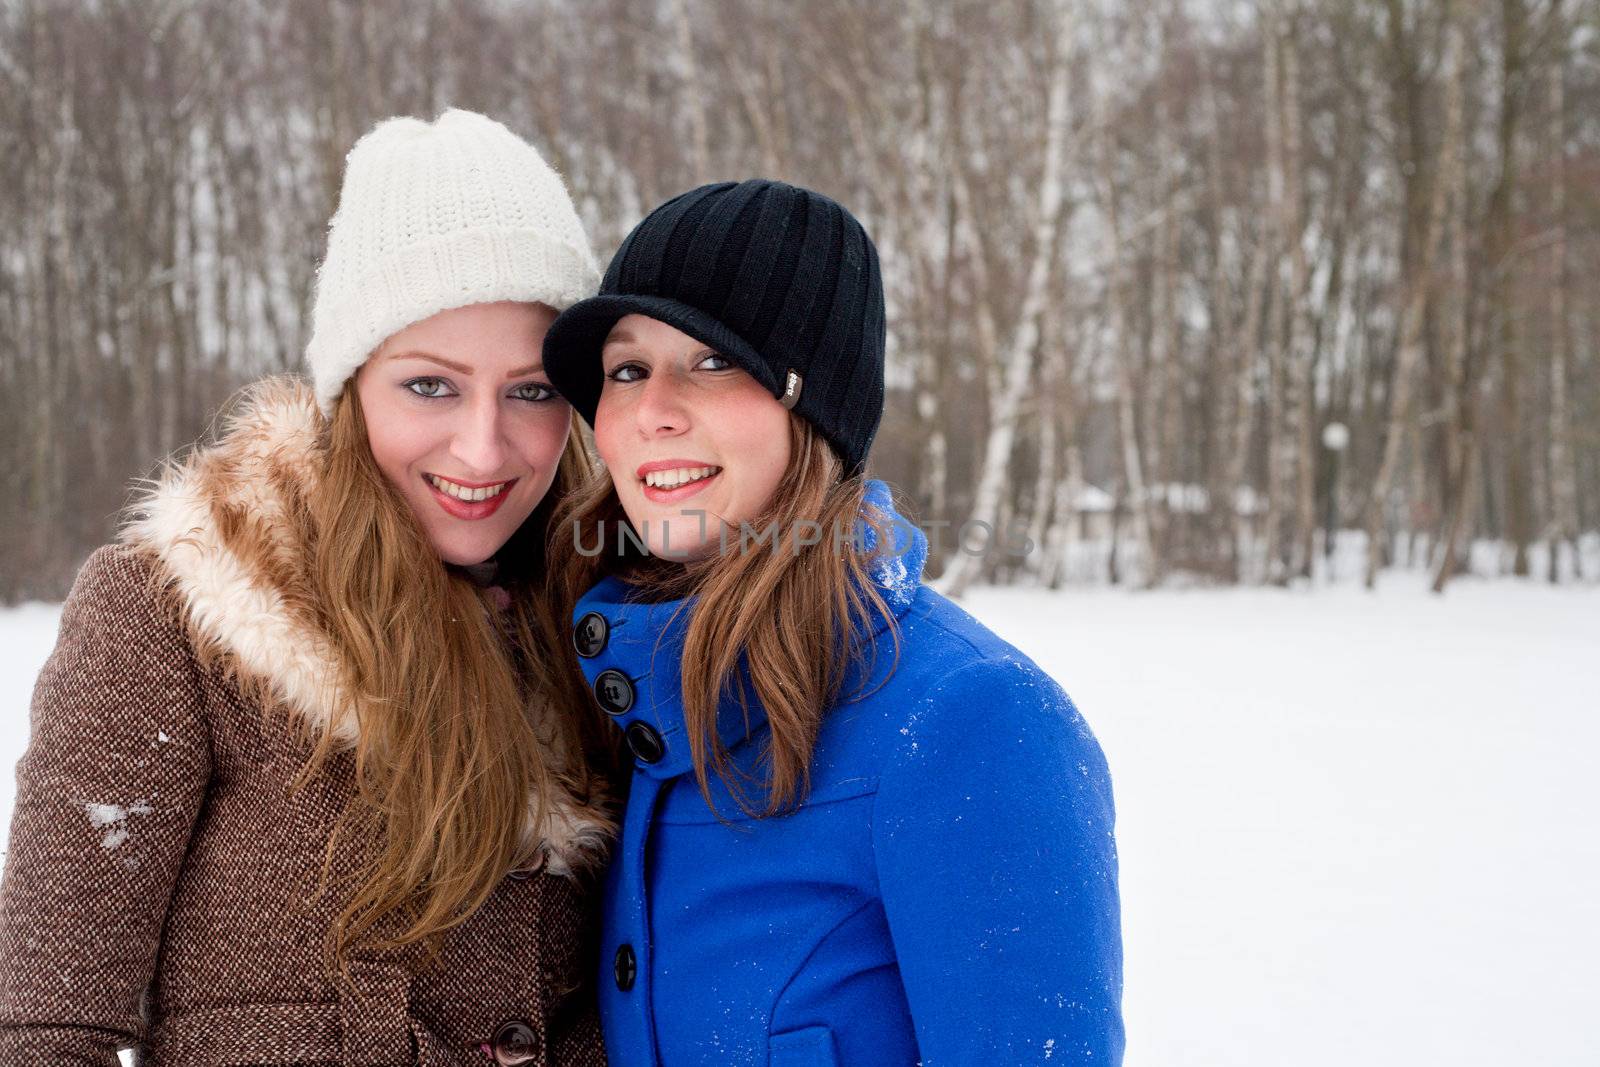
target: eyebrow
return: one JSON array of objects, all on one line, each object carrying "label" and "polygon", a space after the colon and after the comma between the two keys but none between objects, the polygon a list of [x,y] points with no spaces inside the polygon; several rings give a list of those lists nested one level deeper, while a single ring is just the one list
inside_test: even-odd
[{"label": "eyebrow", "polygon": [[[475,375],[474,369],[467,365],[446,359],[433,354],[419,351],[408,351],[391,354],[388,358],[392,360],[405,359],[419,359],[437,364],[467,376]],[[515,368],[507,373],[506,378],[510,379],[544,371],[541,363],[534,363],[519,368]]]},{"label": "eyebrow", "polygon": [[[624,346],[636,348],[644,348],[643,344],[628,329],[618,329],[609,334],[602,346],[602,353],[613,346]],[[700,342],[696,338],[695,343],[700,347],[689,350],[692,354],[697,355],[711,354],[720,356],[724,355],[718,349]]]}]

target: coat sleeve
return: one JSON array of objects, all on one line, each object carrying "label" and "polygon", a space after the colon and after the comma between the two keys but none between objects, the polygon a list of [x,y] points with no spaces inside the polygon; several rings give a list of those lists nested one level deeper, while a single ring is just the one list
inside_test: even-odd
[{"label": "coat sleeve", "polygon": [[1099,745],[1066,694],[1031,662],[985,660],[957,669],[913,704],[880,780],[872,833],[883,903],[922,1055],[928,1067],[975,1063],[1121,1063],[1124,1041],[1121,1012],[1122,960],[1113,801],[1108,769]]},{"label": "coat sleeve", "polygon": [[199,676],[190,645],[147,584],[151,565],[124,547],[96,551],[82,569],[64,607],[57,643],[34,688],[29,745],[17,768],[17,791],[0,895],[0,1064],[115,1067],[118,1049],[143,1040],[141,1001],[153,974],[167,909],[211,772]]}]

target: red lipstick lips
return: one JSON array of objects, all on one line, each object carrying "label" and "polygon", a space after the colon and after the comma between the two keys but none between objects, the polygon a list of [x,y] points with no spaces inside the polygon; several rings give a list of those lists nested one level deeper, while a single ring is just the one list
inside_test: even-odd
[{"label": "red lipstick lips", "polygon": [[[696,460],[672,458],[652,461],[641,465],[636,472],[643,493],[647,499],[655,503],[667,504],[675,503],[696,495],[713,482],[723,471],[718,465]],[[649,474],[675,470],[711,470],[710,474],[670,487],[650,485],[645,479]]]},{"label": "red lipstick lips", "polygon": [[[445,512],[455,518],[466,520],[479,520],[494,515],[505,502],[518,479],[473,484],[430,475],[423,477],[434,499]],[[471,501],[463,500],[441,489],[435,479],[468,489],[484,489],[496,486],[504,486],[499,492],[482,500]]]}]

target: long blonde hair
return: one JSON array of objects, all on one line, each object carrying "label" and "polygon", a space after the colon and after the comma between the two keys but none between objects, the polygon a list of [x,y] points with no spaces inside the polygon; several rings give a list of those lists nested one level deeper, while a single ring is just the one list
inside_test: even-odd
[{"label": "long blonde hair", "polygon": [[[509,608],[497,610],[489,594],[462,572],[443,563],[407,504],[376,465],[355,386],[348,383],[324,429],[325,465],[319,491],[309,503],[314,536],[311,608],[347,668],[359,730],[353,753],[355,793],[328,845],[324,885],[341,849],[362,857],[329,935],[330,956],[341,973],[357,945],[385,950],[421,942],[436,951],[443,936],[481,906],[507,871],[532,864],[540,842],[524,829],[545,825],[548,797],[557,789],[583,801],[598,784],[588,758],[600,749],[599,724],[585,719],[591,702],[550,648],[562,643],[564,612],[546,589],[543,545],[554,502],[585,480],[593,464],[578,433],[571,433],[549,493],[499,555],[497,582],[511,594]],[[335,738],[327,733],[319,741],[301,780],[336,757]]]},{"label": "long blonde hair", "polygon": [[[565,588],[562,599],[572,603],[605,574],[618,574],[646,599],[667,600],[693,595],[697,603],[687,622],[682,662],[682,698],[693,766],[702,793],[711,804],[709,774],[716,773],[745,814],[770,817],[801,803],[809,790],[809,764],[824,712],[839,700],[852,664],[865,667],[863,679],[871,675],[872,642],[865,639],[875,618],[887,622],[897,660],[899,645],[893,614],[870,576],[872,560],[891,546],[890,515],[864,514],[865,477],[845,477],[838,456],[808,421],[790,415],[791,463],[763,512],[749,523],[759,532],[775,523],[779,532],[772,550],[722,552],[686,566],[614,549],[604,542],[605,530],[618,530],[626,518],[609,474],[603,470],[559,505],[551,524],[550,564]],[[722,699],[761,702],[771,732],[761,759],[764,777],[753,781],[735,771],[715,726]],[[863,550],[847,539],[836,550],[833,530],[854,531],[859,517],[876,530],[875,548]],[[803,545],[783,539],[807,522],[824,530],[819,543]],[[766,795],[758,806],[750,797],[750,786]]]}]

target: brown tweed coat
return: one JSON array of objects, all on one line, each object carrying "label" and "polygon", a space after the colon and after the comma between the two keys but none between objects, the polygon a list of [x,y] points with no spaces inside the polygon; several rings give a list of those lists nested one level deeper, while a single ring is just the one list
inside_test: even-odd
[{"label": "brown tweed coat", "polygon": [[281,519],[288,494],[315,490],[313,402],[298,386],[261,391],[220,443],[165,473],[121,545],[101,549],[84,565],[63,611],[59,641],[37,684],[0,896],[0,1067],[114,1065],[121,1046],[142,1046],[143,1063],[161,1066],[287,1064],[454,1067],[494,1062],[480,1049],[505,1022],[522,1021],[534,1035],[529,1064],[604,1065],[591,981],[593,868],[611,832],[607,811],[554,797],[545,825],[525,828],[545,842],[542,871],[508,877],[479,911],[447,938],[438,965],[413,952],[356,960],[354,992],[327,978],[322,941],[337,905],[315,890],[328,834],[350,789],[350,759],[344,752],[306,789],[289,788],[309,751],[305,725],[351,730],[325,683],[341,674],[322,641],[267,575],[295,552]]}]

